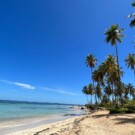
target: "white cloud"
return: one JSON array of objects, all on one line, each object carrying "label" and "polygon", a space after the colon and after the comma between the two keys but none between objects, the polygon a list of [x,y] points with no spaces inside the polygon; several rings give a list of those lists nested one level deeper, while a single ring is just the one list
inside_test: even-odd
[{"label": "white cloud", "polygon": [[35,90],[37,88],[40,90],[49,91],[57,93],[63,94],[67,95],[65,94],[74,96],[78,95],[78,94],[71,92],[63,90],[58,89],[54,89],[46,87],[36,87],[29,84],[26,84],[18,82],[14,82],[6,80],[0,80],[0,81],[8,84],[17,86],[22,88],[27,89]]},{"label": "white cloud", "polygon": [[78,95],[75,93],[71,92],[62,90],[49,88],[45,87],[40,87],[39,89],[47,91],[50,91],[62,94],[74,95],[72,96]]},{"label": "white cloud", "polygon": [[14,82],[14,85],[19,86],[23,88],[30,89],[37,89],[35,87],[28,84],[18,83],[20,82]]},{"label": "white cloud", "polygon": [[6,80],[0,80],[2,82],[9,84],[13,84],[13,82]]},{"label": "white cloud", "polygon": [[2,82],[9,84],[18,86],[22,88],[28,89],[32,89],[32,90],[36,89],[36,87],[29,84],[26,84],[18,82],[14,82],[6,80],[0,80]]}]

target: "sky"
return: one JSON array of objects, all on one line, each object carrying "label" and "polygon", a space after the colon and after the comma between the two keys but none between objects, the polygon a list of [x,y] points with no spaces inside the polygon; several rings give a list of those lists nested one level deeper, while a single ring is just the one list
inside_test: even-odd
[{"label": "sky", "polygon": [[98,60],[98,65],[103,62],[109,53],[115,55],[115,48],[110,45],[105,43],[105,38],[104,33],[111,24],[119,24],[121,28],[126,30],[122,33],[126,35],[121,44],[118,44],[119,57],[120,65],[122,66],[125,73],[122,79],[125,83],[129,82],[134,83],[135,79],[133,75],[133,71],[129,70],[125,65],[124,60],[127,55],[135,51],[132,42],[135,38],[135,33],[134,35],[135,28],[130,28],[129,25],[130,19],[124,19],[127,15],[135,11],[131,6],[131,0],[103,0],[102,1],[96,0],[5,0],[0,2],[0,99],[16,100],[23,101],[51,102],[64,103],[83,104],[87,102],[84,94],[82,94],[82,87],[91,83],[91,78],[90,69],[85,64],[85,59],[87,55],[91,53],[95,55]]}]

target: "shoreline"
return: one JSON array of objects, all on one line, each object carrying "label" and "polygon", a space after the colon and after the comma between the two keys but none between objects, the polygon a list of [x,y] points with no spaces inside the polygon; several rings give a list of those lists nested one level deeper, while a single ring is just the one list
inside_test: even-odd
[{"label": "shoreline", "polygon": [[108,111],[95,111],[97,112],[93,112],[86,115],[79,116],[73,117],[68,119],[55,122],[50,124],[44,125],[39,126],[34,128],[29,129],[10,134],[11,135],[134,135],[135,133],[135,114],[126,114],[114,115],[110,115]]},{"label": "shoreline", "polygon": [[77,118],[82,116],[70,116],[72,117],[66,116],[67,117],[63,116],[63,119],[56,119],[58,120],[54,119],[50,121],[47,121],[47,123],[41,123],[43,124],[39,123],[42,124],[33,128],[30,128],[15,132],[6,134],[9,135],[34,135],[38,134],[43,131],[45,131],[49,129],[50,129],[56,125],[60,125],[58,124],[62,125],[61,124],[66,122],[66,124],[75,120]]},{"label": "shoreline", "polygon": [[4,126],[2,122],[0,125],[0,131],[1,135],[11,134],[12,133],[20,131],[29,129],[38,127],[39,126],[43,125],[47,125],[51,123],[62,121],[68,119],[72,117],[75,117],[73,116],[67,116],[55,115],[51,115],[48,117],[40,117],[27,119],[25,120],[26,119],[22,120],[22,119],[15,122],[16,121],[8,121],[4,123]]},{"label": "shoreline", "polygon": [[44,116],[40,116],[28,118],[22,118],[9,120],[1,121],[0,124],[0,131],[1,135],[5,135],[10,134],[21,131],[26,130],[27,130],[38,127],[43,125],[47,125],[53,123],[65,120],[71,118],[78,116],[79,116],[85,113],[85,112],[86,111],[82,110],[76,108],[74,109],[70,109],[73,111],[69,112],[68,112],[64,114],[63,113],[54,115],[54,113],[52,116],[52,114]]}]

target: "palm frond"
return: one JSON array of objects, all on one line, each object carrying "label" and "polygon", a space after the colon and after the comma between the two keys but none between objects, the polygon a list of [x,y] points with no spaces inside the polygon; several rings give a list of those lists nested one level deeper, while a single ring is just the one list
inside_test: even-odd
[{"label": "palm frond", "polygon": [[135,1],[130,4],[134,7],[135,7]]},{"label": "palm frond", "polygon": [[132,21],[131,19],[130,26],[130,27],[134,27],[135,25],[135,19],[133,19]]},{"label": "palm frond", "polygon": [[120,44],[122,42],[120,38],[118,37],[116,37],[116,39]]}]

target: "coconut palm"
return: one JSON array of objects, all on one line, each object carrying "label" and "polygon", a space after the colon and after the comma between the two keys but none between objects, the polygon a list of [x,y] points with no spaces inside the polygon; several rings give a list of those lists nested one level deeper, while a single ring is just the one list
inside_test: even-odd
[{"label": "coconut palm", "polygon": [[86,65],[91,68],[91,74],[92,76],[93,69],[93,67],[94,69],[97,63],[97,60],[93,54],[89,54],[86,58]]},{"label": "coconut palm", "polygon": [[[103,84],[103,76],[102,69],[101,71],[99,66],[97,70],[94,70],[92,77],[94,81],[98,84]],[[95,96],[96,104],[97,102],[97,91],[96,87],[94,91]]]},{"label": "coconut palm", "polygon": [[[93,54],[89,54],[86,58],[86,65],[91,68],[91,77],[93,84],[93,89],[94,87],[94,81],[92,77],[93,69],[93,67],[94,69],[97,63],[97,60]],[[95,98],[96,98],[96,97],[95,96]]]},{"label": "coconut palm", "polygon": [[110,85],[109,84],[105,87],[104,91],[106,96],[108,96],[108,100],[109,98],[113,92]]},{"label": "coconut palm", "polygon": [[91,96],[91,105],[92,103],[92,96],[94,93],[94,89],[92,84],[89,84],[88,87],[88,92]]},{"label": "coconut palm", "polygon": [[[93,78],[96,82],[100,84],[105,84],[103,85],[102,86],[104,87],[105,91],[105,93],[108,97],[109,98],[111,94],[113,94],[112,97],[114,99],[113,97],[115,93],[114,88],[114,86],[118,88],[117,89],[115,88],[118,92],[117,91],[117,95],[120,94],[121,96],[122,90],[123,89],[119,89],[120,84],[120,82],[118,86],[118,81],[119,83],[118,75],[118,71],[117,62],[114,56],[110,55],[108,55],[107,59],[103,62],[102,63],[93,73]],[[120,77],[121,75],[122,77],[123,73],[120,68],[119,74],[120,72]],[[106,87],[105,83],[107,83],[107,85]]]},{"label": "coconut palm", "polygon": [[117,67],[117,63],[115,57],[111,55],[108,55],[108,56],[104,63],[105,63],[103,66],[103,68],[106,70],[107,80],[110,84],[111,83],[117,79],[118,78],[117,73],[118,73],[117,70],[118,70]]},{"label": "coconut palm", "polygon": [[[119,81],[119,76],[121,77],[122,75],[123,77],[123,71],[121,70],[122,68],[119,69],[119,75],[118,74],[118,70],[117,63],[115,57],[114,57],[111,55],[109,55],[106,60],[105,63],[106,63],[107,73],[107,84],[109,85],[107,90],[108,90],[107,92],[109,92],[108,95],[111,91],[112,97],[113,99],[111,100],[114,100],[114,87],[116,84],[116,87],[120,86],[121,82]],[[119,87],[119,93],[122,93],[122,89]],[[109,89],[109,86],[111,88]],[[110,92],[109,90],[110,90],[111,90]]]},{"label": "coconut palm", "polygon": [[110,75],[111,73],[114,69],[115,68],[117,68],[116,60],[114,56],[112,55],[108,55],[108,56],[105,62],[105,66],[107,73],[108,71]]},{"label": "coconut palm", "polygon": [[128,96],[130,92],[128,87],[129,86],[125,85],[124,92],[124,98],[127,99],[128,99]]},{"label": "coconut palm", "polygon": [[98,83],[96,87],[96,95],[97,93],[98,103],[100,99],[101,101],[102,91],[100,84]]},{"label": "coconut palm", "polygon": [[135,54],[130,54],[126,57],[125,61],[128,68],[132,68],[130,69],[134,71],[134,77],[135,75]]},{"label": "coconut palm", "polygon": [[88,104],[89,104],[88,95],[89,94],[88,91],[88,87],[86,86],[84,86],[82,90],[82,91],[86,96]]},{"label": "coconut palm", "polygon": [[134,97],[135,93],[135,89],[133,85],[130,83],[127,85],[127,89],[128,89],[131,96]]},{"label": "coconut palm", "polygon": [[100,83],[103,81],[104,74],[102,69],[101,68],[103,67],[99,66],[98,69],[94,70],[93,73],[92,77],[95,82]]},{"label": "coconut palm", "polygon": [[97,81],[96,93],[95,93],[97,96],[99,100],[100,95],[99,97],[100,93],[101,95],[100,88],[99,86],[102,85],[102,87],[105,87],[105,81],[108,80],[112,80],[115,78],[110,79],[112,75],[112,72],[115,72],[113,71],[115,66],[116,68],[117,66],[116,61],[112,55],[109,55],[107,58],[107,60],[103,62],[102,63],[97,69],[97,71],[96,69],[93,73],[93,78],[96,83]]},{"label": "coconut palm", "polygon": [[117,42],[120,43],[122,42],[121,38],[125,36],[124,35],[120,33],[125,30],[122,28],[123,29],[119,29],[119,25],[118,24],[116,25],[110,25],[112,26],[108,29],[107,30],[105,33],[106,39],[104,40],[108,43],[111,43],[112,46],[115,46],[116,52],[117,63],[118,69],[118,73],[119,80],[120,82],[120,77],[119,68],[120,70],[119,62],[118,51]]}]

